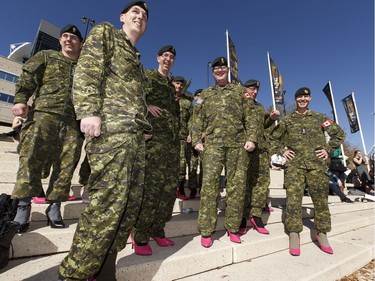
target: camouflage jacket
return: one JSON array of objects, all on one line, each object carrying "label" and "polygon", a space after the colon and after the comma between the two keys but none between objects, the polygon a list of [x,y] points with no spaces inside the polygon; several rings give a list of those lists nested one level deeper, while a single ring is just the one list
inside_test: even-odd
[{"label": "camouflage jacket", "polygon": [[145,73],[147,79],[145,88],[146,94],[146,101],[148,105],[153,105],[157,106],[162,109],[162,115],[159,117],[153,117],[150,113],[148,119],[151,124],[153,128],[152,134],[172,136],[174,140],[178,139],[179,135],[180,122],[179,118],[180,114],[179,102],[175,98],[176,94],[174,86],[169,78],[164,76],[157,71],[159,70],[146,70]]},{"label": "camouflage jacket", "polygon": [[[295,157],[291,160],[287,162],[287,165],[297,165],[302,168],[313,169],[326,163],[324,160],[316,156],[316,150],[325,149],[330,154],[344,142],[345,135],[341,127],[329,119],[323,114],[309,110],[304,114],[300,114],[295,112],[287,116],[283,119],[279,121],[278,125],[273,129],[270,135],[270,139],[272,143],[272,154],[275,153],[282,155],[285,150],[288,149],[295,152]],[[325,136],[329,136],[329,140],[327,141]]]},{"label": "camouflage jacket", "polygon": [[33,102],[32,106],[33,110],[45,112],[54,113],[65,116],[75,117],[74,112],[71,93],[72,91],[73,75],[76,64],[76,62],[66,57],[60,52],[52,50],[44,50],[37,53],[24,64],[22,69],[22,73],[16,84],[16,90],[14,104],[19,103],[27,103],[29,98],[33,96]]},{"label": "camouflage jacket", "polygon": [[73,100],[78,120],[85,117],[96,116],[100,117],[102,121],[101,132],[102,143],[105,145],[106,137],[118,135],[117,137],[112,137],[110,146],[114,148],[113,142],[123,143],[123,139],[120,134],[124,133],[135,132],[151,128],[145,118],[147,111],[143,89],[144,75],[143,67],[139,60],[140,54],[127,37],[123,30],[117,29],[109,23],[102,23],[94,27],[91,31],[85,43],[79,59],[74,78],[73,89]]},{"label": "camouflage jacket", "polygon": [[269,138],[269,134],[265,130],[274,124],[275,120],[272,119],[269,114],[265,112],[263,105],[252,99],[249,99],[247,108],[245,109],[251,111],[250,113],[255,118],[251,124],[249,130],[255,130],[251,135],[256,137],[250,141],[256,142],[256,148],[267,152],[270,146]]},{"label": "camouflage jacket", "polygon": [[249,99],[244,94],[247,90],[242,86],[229,83],[223,87],[216,85],[202,91],[200,98],[203,100],[198,109],[192,123],[192,141],[194,146],[201,141],[201,134],[205,131],[205,143],[229,147],[236,147],[244,145],[245,142],[256,138],[253,136],[254,130],[247,130],[256,123],[252,121],[254,113],[245,109]]},{"label": "camouflage jacket", "polygon": [[180,112],[180,139],[185,140],[188,136],[190,134],[189,123],[193,113],[193,108],[191,100],[186,95],[182,95],[179,100]]}]

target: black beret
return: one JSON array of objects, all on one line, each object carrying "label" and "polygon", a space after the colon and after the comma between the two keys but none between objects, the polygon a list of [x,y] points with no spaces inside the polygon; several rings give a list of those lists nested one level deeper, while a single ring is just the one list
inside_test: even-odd
[{"label": "black beret", "polygon": [[69,24],[67,25],[61,29],[60,34],[60,38],[63,33],[70,33],[75,35],[80,39],[78,40],[83,41],[83,38],[79,30],[75,25]]},{"label": "black beret", "polygon": [[159,56],[166,52],[170,52],[174,54],[175,57],[176,55],[176,51],[175,47],[171,45],[169,45],[162,47],[158,52],[158,56]]},{"label": "black beret", "polygon": [[147,15],[147,20],[149,17],[149,13],[147,4],[143,1],[130,1],[130,2],[126,4],[126,5],[123,9],[121,13],[122,14],[126,13],[130,8],[134,6],[138,6],[145,10]]},{"label": "black beret", "polygon": [[186,81],[184,77],[182,76],[175,76],[174,78],[173,76],[173,81],[177,81],[181,82],[186,83]]},{"label": "black beret", "polygon": [[243,85],[245,87],[254,87],[259,88],[260,86],[260,82],[256,80],[250,79],[251,80],[247,80]]},{"label": "black beret", "polygon": [[295,97],[301,95],[311,95],[311,93],[310,89],[306,87],[303,87],[299,89],[295,92]]},{"label": "black beret", "polygon": [[200,94],[203,90],[204,89],[198,89],[194,92],[194,96],[196,96]]},{"label": "black beret", "polygon": [[218,57],[214,60],[213,61],[211,65],[212,67],[219,66],[227,66],[227,61],[225,57]]}]

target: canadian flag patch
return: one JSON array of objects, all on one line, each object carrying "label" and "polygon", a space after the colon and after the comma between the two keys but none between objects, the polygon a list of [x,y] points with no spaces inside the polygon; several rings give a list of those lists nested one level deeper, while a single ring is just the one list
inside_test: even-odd
[{"label": "canadian flag patch", "polygon": [[243,94],[244,98],[247,98],[245,99],[250,98],[251,98],[251,95],[249,93],[245,93]]},{"label": "canadian flag patch", "polygon": [[320,125],[324,128],[329,126],[334,123],[332,122],[334,121],[329,120],[326,121]]}]

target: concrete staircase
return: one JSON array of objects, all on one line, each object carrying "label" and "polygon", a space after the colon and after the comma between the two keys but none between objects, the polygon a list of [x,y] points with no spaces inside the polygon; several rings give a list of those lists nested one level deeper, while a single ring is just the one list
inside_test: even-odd
[{"label": "concrete staircase", "polygon": [[[328,255],[321,251],[315,240],[313,225],[314,210],[310,197],[303,197],[304,230],[301,234],[301,257],[292,257],[288,252],[288,236],[284,233],[285,199],[285,191],[282,187],[283,179],[283,171],[271,171],[271,179],[269,200],[275,212],[263,213],[263,219],[270,231],[270,235],[262,235],[252,229],[242,236],[242,244],[235,244],[229,241],[223,226],[225,207],[225,199],[220,202],[219,219],[213,245],[210,249],[202,248],[196,222],[199,206],[199,199],[184,201],[176,199],[173,217],[166,227],[167,236],[172,238],[176,243],[174,247],[160,248],[154,241],[150,242],[153,252],[152,256],[136,256],[130,244],[119,254],[117,264],[117,279],[133,281],[140,280],[153,280],[157,281],[182,280],[190,281],[194,280],[237,280],[241,281],[250,280],[337,280],[355,271],[374,259],[374,202],[341,203],[337,196],[330,196],[329,200],[332,217],[332,231],[329,235],[334,254]],[[7,267],[0,272],[0,280],[14,281],[25,280],[57,280],[57,267],[69,250],[79,215],[86,205],[79,200],[62,203],[63,216],[68,228],[62,229],[52,229],[46,226],[45,205],[33,204],[30,228],[27,233],[16,235],[12,242],[13,246],[12,259]],[[17,143],[3,138],[0,142],[0,193],[11,193],[15,180],[18,166]],[[72,195],[79,195],[80,187],[76,173],[72,182]],[[182,212],[186,208],[193,208],[191,213]],[[0,127],[0,132],[9,131],[9,128]],[[42,182],[47,185],[48,179]]]}]

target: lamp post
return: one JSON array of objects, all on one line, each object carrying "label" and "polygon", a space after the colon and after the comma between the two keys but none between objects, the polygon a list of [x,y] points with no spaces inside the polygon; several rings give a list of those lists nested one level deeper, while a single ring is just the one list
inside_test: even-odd
[{"label": "lamp post", "polygon": [[209,87],[209,69],[211,66],[211,61],[208,61],[207,66],[207,87]]},{"label": "lamp post", "polygon": [[84,37],[84,42],[86,39],[87,33],[88,31],[88,27],[89,25],[93,27],[94,25],[95,27],[95,20],[91,19],[92,18],[82,17],[81,20],[82,23],[87,25],[86,26]]}]

